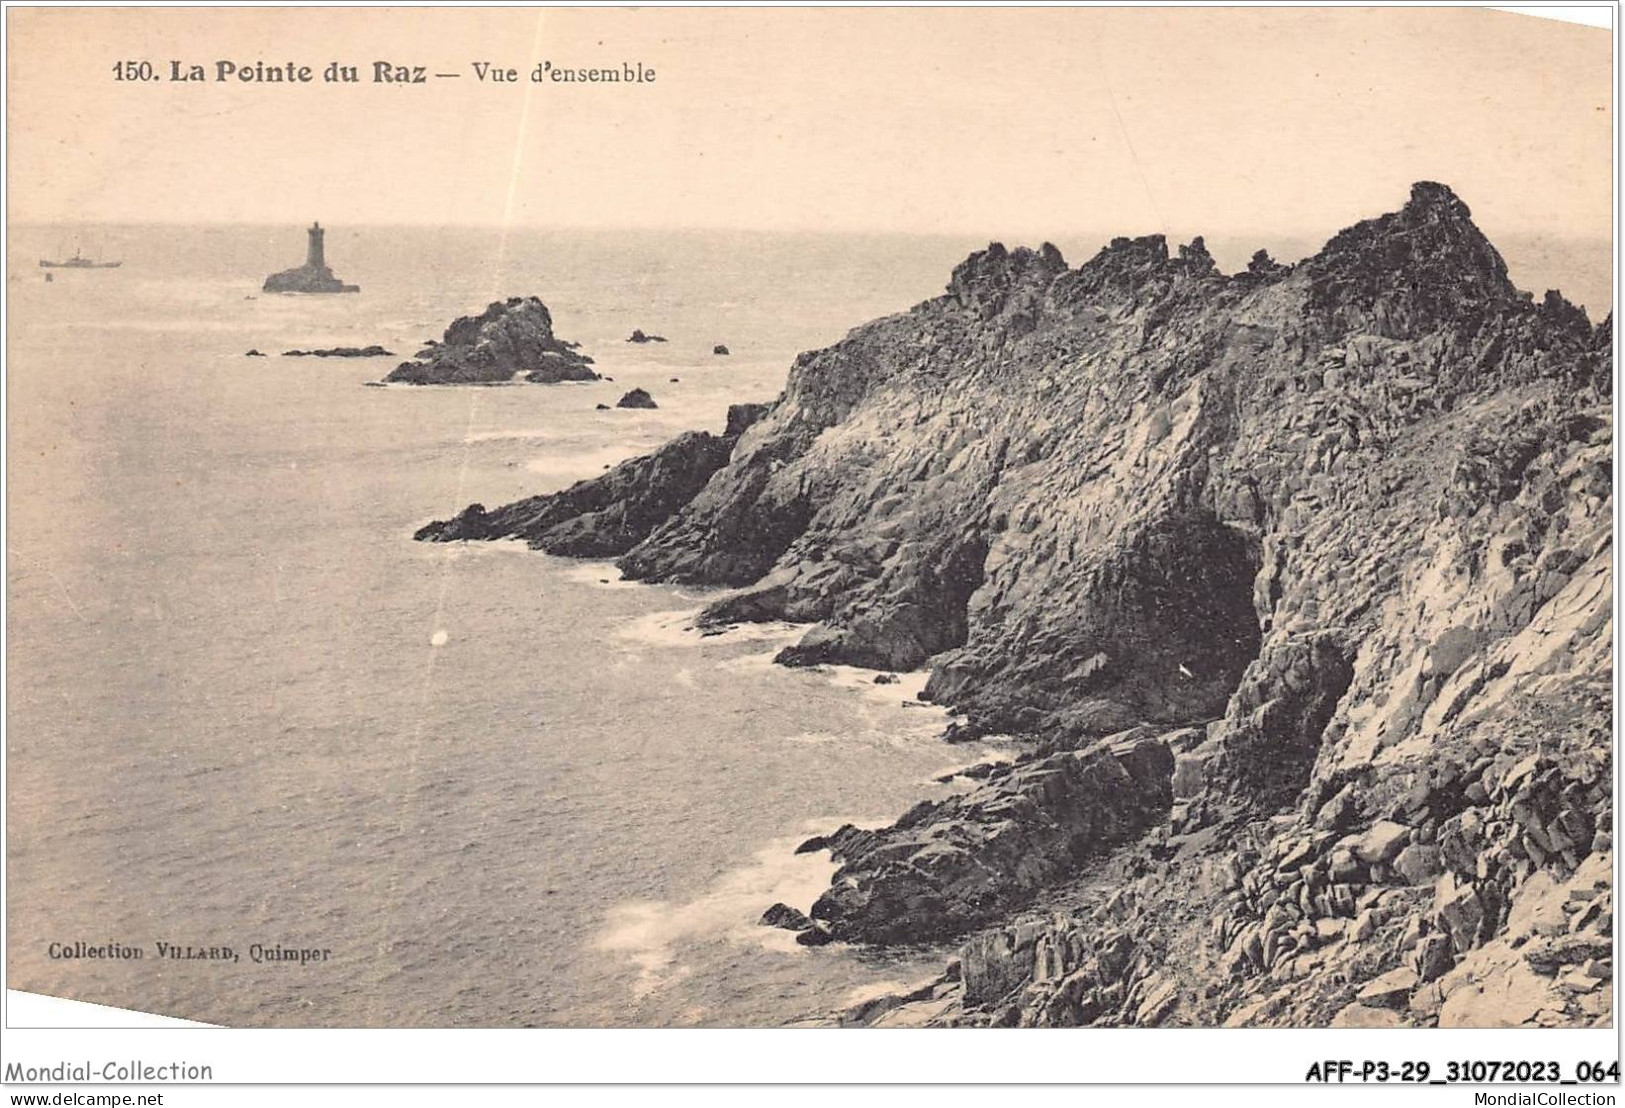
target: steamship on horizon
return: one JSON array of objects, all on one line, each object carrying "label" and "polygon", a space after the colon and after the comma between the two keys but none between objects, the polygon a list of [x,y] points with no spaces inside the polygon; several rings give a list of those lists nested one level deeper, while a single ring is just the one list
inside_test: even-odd
[{"label": "steamship on horizon", "polygon": [[58,268],[67,269],[107,269],[118,268],[122,265],[122,261],[98,261],[83,257],[81,251],[76,249],[75,254],[70,258],[64,261],[57,261],[42,259],[38,262],[40,267],[50,269]]}]

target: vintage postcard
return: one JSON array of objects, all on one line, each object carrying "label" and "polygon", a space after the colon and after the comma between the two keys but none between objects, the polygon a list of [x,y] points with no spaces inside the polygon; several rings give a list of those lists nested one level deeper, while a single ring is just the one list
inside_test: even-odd
[{"label": "vintage postcard", "polygon": [[[1149,1029],[1410,1029],[1383,1052],[1397,1082],[1617,1082],[1614,994],[1613,24],[1467,7],[815,8],[9,7],[7,25],[5,946],[8,1028],[201,1024],[238,1029],[854,1029],[1135,1029],[1061,1079],[1165,1080]],[[1,1060],[12,1083],[271,1080],[209,1058],[251,1040],[220,1036],[78,1063],[17,1038]],[[1346,1081],[1376,1047],[1293,1053],[1243,1035],[1189,1080]],[[1561,1027],[1577,1036],[1445,1054],[1430,1034]]]}]

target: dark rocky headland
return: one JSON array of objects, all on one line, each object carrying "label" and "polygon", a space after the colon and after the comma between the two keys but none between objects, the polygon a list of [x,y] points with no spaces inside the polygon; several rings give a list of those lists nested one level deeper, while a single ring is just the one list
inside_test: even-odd
[{"label": "dark rocky headland", "polygon": [[1221,274],[1199,239],[1170,253],[1162,236],[1118,239],[1077,269],[1054,250],[987,248],[957,266],[945,294],[798,358],[773,405],[737,409],[722,436],[697,431],[569,490],[425,527],[425,540],[522,538],[551,553],[617,558],[627,578],[735,587],[704,613],[710,624],[782,619],[815,625],[779,661],[932,670],[924,696],[957,713],[949,737],[1016,735],[1028,749],[1013,765],[978,767],[974,790],[916,806],[887,828],[842,829],[807,846],[831,851],[841,870],[816,904],[768,914],[813,941],[959,943],[940,980],[831,1018],[853,1024],[1433,1026],[1612,1024],[1611,319],[1596,327],[1559,295],[1526,296],[1448,187],[1421,182],[1401,210],[1351,226],[1296,266],[1258,255],[1243,273]]},{"label": "dark rocky headland", "polygon": [[600,378],[590,367],[593,359],[579,352],[575,344],[560,340],[554,335],[551,314],[540,299],[533,296],[493,302],[478,316],[457,318],[446,330],[440,342],[432,342],[417,353],[412,361],[403,362],[385,378],[386,382],[413,384],[505,384],[518,380],[546,384],[568,381],[594,381]]}]

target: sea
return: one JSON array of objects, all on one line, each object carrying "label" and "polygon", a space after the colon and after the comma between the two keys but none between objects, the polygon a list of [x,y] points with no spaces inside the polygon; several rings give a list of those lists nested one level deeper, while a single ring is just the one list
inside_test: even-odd
[{"label": "sea", "polygon": [[[846,822],[876,825],[963,784],[936,779],[1009,748],[944,744],[942,711],[917,701],[923,671],[887,685],[854,668],[785,669],[770,659],[802,629],[773,624],[704,637],[691,621],[716,592],[624,582],[612,564],[551,558],[514,543],[447,545],[412,542],[415,529],[475,501],[491,506],[568,486],[689,429],[721,430],[729,403],[773,399],[797,353],[831,344],[852,327],[937,294],[977,237],[336,227],[326,233],[327,262],[359,295],[281,296],[260,292],[263,276],[304,260],[303,226],[12,227],[7,254],[7,957],[10,988],[228,1026],[774,1026],[796,1023],[936,975],[950,951],[803,947],[757,919],[776,900],[807,909],[834,872],[826,855],[793,848]],[[370,387],[452,321],[501,298],[537,295],[549,305],[559,337],[580,342],[609,382],[487,387]],[[1602,316],[1610,299],[1608,245],[1533,240],[1521,253],[1503,244],[1516,279],[1562,287]],[[1209,240],[1222,265],[1235,268],[1260,244],[1289,259],[1317,245]],[[120,269],[46,272],[37,262],[76,250],[124,262]],[[290,358],[283,350],[378,343],[395,358]],[[637,386],[656,397],[657,410],[597,410]],[[75,946],[139,948],[143,958],[60,957]],[[1059,241],[1075,265],[1104,237]],[[159,943],[206,957],[160,958]],[[669,341],[629,344],[634,328]]]}]

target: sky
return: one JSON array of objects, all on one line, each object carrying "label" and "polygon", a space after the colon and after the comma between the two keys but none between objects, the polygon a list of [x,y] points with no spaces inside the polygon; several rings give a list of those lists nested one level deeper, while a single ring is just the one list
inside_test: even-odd
[{"label": "sky", "polygon": [[[1418,178],[1450,183],[1488,232],[1604,237],[1611,232],[1610,32],[1531,17],[1472,9],[12,9],[8,10],[9,218],[16,222],[201,222],[715,228],[866,231],[1056,237],[1082,231],[1324,234],[1397,206]],[[532,84],[527,72],[542,60],[559,67],[642,65],[656,77],[646,84]],[[214,81],[216,61],[309,64],[319,79],[306,85]],[[118,60],[205,66],[205,82],[115,81]],[[463,75],[419,84],[372,84],[373,61]],[[335,60],[362,70],[358,84],[322,83],[320,71]],[[520,70],[517,84],[479,82],[474,61]]]}]

